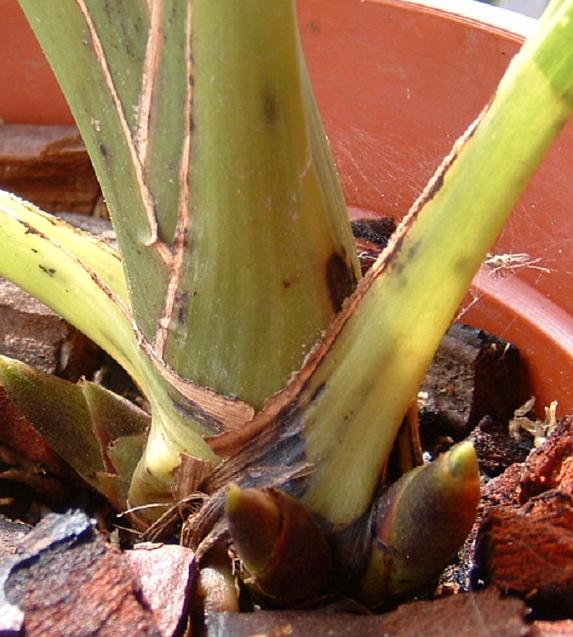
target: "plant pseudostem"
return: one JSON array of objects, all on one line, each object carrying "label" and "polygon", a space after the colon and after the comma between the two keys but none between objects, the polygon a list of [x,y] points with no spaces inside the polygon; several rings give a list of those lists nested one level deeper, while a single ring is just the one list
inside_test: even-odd
[{"label": "plant pseudostem", "polygon": [[[215,494],[212,506],[222,515],[224,498],[217,499],[231,479],[239,484],[228,496],[228,518],[242,538],[250,537],[241,506],[261,505],[275,522],[282,510],[308,524],[300,503],[330,532],[363,526],[400,427],[439,342],[475,274],[527,182],[573,110],[573,0],[553,0],[536,33],[512,63],[491,103],[453,148],[372,269],[361,281],[342,195],[309,82],[298,35],[294,0],[190,0],[122,1],[60,0],[55,3],[19,0],[68,98],[98,176],[116,229],[121,256],[10,195],[0,192],[0,251],[0,272],[48,303],[115,357],[136,380],[151,406],[151,426],[143,454],[134,472],[133,453],[141,443],[141,416],[130,444],[106,450],[109,434],[96,423],[93,409],[120,410],[113,400],[88,388],[86,396],[71,392],[85,431],[100,433],[91,483],[111,485],[117,501],[125,500],[126,480],[133,474],[128,498],[135,504],[170,502],[178,467],[186,468],[188,492],[200,487]],[[439,500],[444,467],[450,461],[462,479],[452,498],[475,497],[475,455],[464,447],[435,468],[399,483],[396,519],[407,521],[425,491]],[[52,386],[34,373],[0,362],[14,401],[23,400],[25,383]],[[379,587],[375,578],[401,578],[404,570],[378,575],[372,553],[364,596]],[[299,498],[298,504],[265,488],[279,485]],[[411,571],[408,563],[406,578],[433,572],[430,564]],[[245,541],[241,548],[252,565],[261,566]],[[395,529],[380,522],[380,533],[393,538]],[[129,473],[114,482],[112,471]]]}]

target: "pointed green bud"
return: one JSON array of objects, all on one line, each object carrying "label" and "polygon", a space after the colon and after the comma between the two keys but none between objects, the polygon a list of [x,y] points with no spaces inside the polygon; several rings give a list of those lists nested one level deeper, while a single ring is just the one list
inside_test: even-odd
[{"label": "pointed green bud", "polygon": [[241,489],[236,485],[231,485],[227,493],[226,512],[232,543],[246,573],[246,582],[255,593],[283,606],[318,597],[328,584],[332,570],[332,559],[329,545],[323,532],[305,508],[296,500],[274,489]]},{"label": "pointed green bud", "polygon": [[408,473],[390,487],[382,496],[377,507],[375,525],[375,535],[367,568],[361,587],[361,598],[370,605],[377,607],[393,597],[402,597],[422,590],[432,585],[436,577],[455,556],[472,527],[480,495],[479,473],[477,459],[473,446],[469,442],[459,444],[433,462]]}]

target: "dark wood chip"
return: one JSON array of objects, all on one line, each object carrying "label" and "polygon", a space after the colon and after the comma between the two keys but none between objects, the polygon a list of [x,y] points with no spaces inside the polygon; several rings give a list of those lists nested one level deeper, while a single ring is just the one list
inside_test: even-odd
[{"label": "dark wood chip", "polygon": [[429,440],[447,435],[456,441],[463,439],[486,415],[501,423],[507,423],[514,413],[529,397],[528,387],[518,350],[509,343],[466,325],[454,324],[444,338],[422,385],[419,401],[420,421],[423,437],[427,445]]},{"label": "dark wood chip", "polygon": [[567,616],[573,606],[573,497],[560,491],[550,491],[534,498],[521,508],[499,507],[491,509],[481,528],[476,554],[476,560],[478,565],[477,576],[487,582],[493,584],[503,591],[521,596],[537,611],[554,616]]},{"label": "dark wood chip", "polygon": [[0,188],[15,193],[48,211],[71,211],[91,214],[101,199],[101,192],[86,150],[76,128],[71,126],[50,126],[0,125]]},{"label": "dark wood chip", "polygon": [[146,604],[153,611],[155,621],[163,637],[174,637],[180,633],[187,623],[191,589],[195,573],[195,563],[193,551],[182,546],[147,543],[141,543],[125,554],[141,586],[141,595]]},{"label": "dark wood chip", "polygon": [[322,634],[331,637],[413,637],[442,637],[449,634],[458,637],[526,637],[529,633],[529,628],[524,621],[526,607],[522,601],[515,599],[501,599],[495,589],[478,593],[458,595],[435,601],[416,602],[402,606],[397,610],[384,615],[374,616],[343,614],[322,614],[318,612],[286,612],[222,613],[209,616],[207,621],[209,637],[315,637]]},{"label": "dark wood chip", "polygon": [[20,543],[17,553],[0,559],[0,634],[17,635],[24,625],[26,637],[129,637],[135,635],[146,637],[161,637],[151,612],[141,600],[135,579],[127,561],[118,550],[107,543],[96,531],[91,520],[83,512],[75,511],[63,515],[49,514]]},{"label": "dark wood chip", "polygon": [[476,428],[472,431],[471,438],[479,460],[481,470],[488,476],[498,476],[512,464],[524,462],[532,448],[532,437],[528,434],[521,435],[520,440],[516,440],[509,433],[507,421],[500,421],[490,416],[486,416],[481,419]]}]

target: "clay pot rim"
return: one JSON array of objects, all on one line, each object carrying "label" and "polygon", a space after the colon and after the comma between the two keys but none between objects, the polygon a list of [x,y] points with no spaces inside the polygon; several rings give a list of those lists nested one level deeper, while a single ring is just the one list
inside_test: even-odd
[{"label": "clay pot rim", "polygon": [[[426,9],[430,11],[436,11],[469,21],[491,26],[525,38],[535,30],[537,20],[513,11],[474,0],[396,0],[396,4],[412,4],[419,10]],[[388,4],[388,0],[365,0],[369,2]]]}]

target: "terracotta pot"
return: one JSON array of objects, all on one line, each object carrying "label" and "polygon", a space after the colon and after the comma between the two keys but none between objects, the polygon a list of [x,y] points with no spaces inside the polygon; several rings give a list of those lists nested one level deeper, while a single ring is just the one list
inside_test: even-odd
[{"label": "terracotta pot", "polygon": [[[533,21],[467,0],[420,2],[394,0],[298,0],[302,34],[317,95],[343,179],[349,207],[370,213],[403,215],[456,137],[464,130],[489,99],[499,79]],[[517,207],[494,252],[498,254],[527,253],[534,264],[493,273],[485,269],[477,278],[474,290],[466,302],[462,319],[516,343],[526,356],[540,406],[558,398],[561,414],[573,409],[573,298],[570,275],[573,271],[573,213],[573,180],[565,173],[573,158],[573,126],[568,126]],[[0,108],[0,117],[8,122],[65,123],[72,121],[59,91],[19,11],[15,0],[0,0],[0,40],[6,48],[0,67],[0,83],[4,87]]]}]

